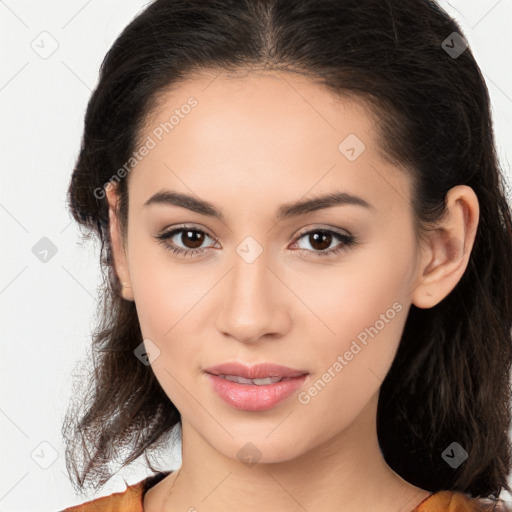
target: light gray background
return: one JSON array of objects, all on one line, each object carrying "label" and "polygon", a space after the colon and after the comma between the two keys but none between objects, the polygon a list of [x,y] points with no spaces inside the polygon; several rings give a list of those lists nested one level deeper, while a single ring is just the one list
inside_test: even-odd
[{"label": "light gray background", "polygon": [[[0,323],[2,346],[0,394],[0,420],[1,438],[0,511],[56,511],[86,500],[75,496],[66,474],[60,432],[62,419],[71,394],[71,374],[77,362],[87,356],[94,322],[96,288],[100,278],[97,247],[92,242],[81,246],[78,229],[66,210],[66,191],[79,148],[83,118],[87,102],[96,83],[101,61],[118,34],[148,2],[138,0],[81,0],[51,1],[0,0],[0,46],[2,50],[2,64],[0,68],[1,148],[0,224],[2,231],[2,264],[0,268]],[[512,0],[453,0],[440,2],[460,23],[485,75],[491,96],[499,154],[510,184],[512,151]],[[133,484],[151,473],[140,464],[114,478],[100,494],[108,494],[125,489],[123,478]],[[46,263],[40,262],[31,249],[43,237],[50,239],[58,251]],[[169,468],[176,468],[180,464],[179,451],[169,458]],[[50,56],[45,54],[58,45]]]}]

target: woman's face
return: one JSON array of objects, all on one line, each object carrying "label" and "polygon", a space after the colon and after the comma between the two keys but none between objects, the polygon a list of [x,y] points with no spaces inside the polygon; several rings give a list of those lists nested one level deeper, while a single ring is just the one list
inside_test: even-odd
[{"label": "woman's face", "polygon": [[[184,428],[192,429],[219,452],[233,458],[248,441],[257,446],[261,463],[292,459],[344,432],[375,399],[397,350],[415,286],[421,281],[418,270],[420,254],[414,237],[410,179],[380,155],[374,118],[361,102],[337,99],[328,91],[294,74],[250,74],[243,78],[203,76],[183,83],[164,98],[157,112],[147,122],[138,149],[138,163],[129,175],[129,202],[126,261],[119,254],[115,263],[126,266],[125,280],[131,288],[152,368],[164,391],[180,411]],[[309,373],[294,393],[277,403],[249,401],[243,405],[237,391],[228,391],[227,401],[217,394],[205,369],[228,361],[251,366],[265,361]],[[190,195],[191,201],[211,204],[202,213],[168,201],[151,199],[162,193]],[[330,195],[343,199],[342,193],[359,198],[353,201],[325,201],[312,208],[289,208],[292,204]],[[158,237],[178,227],[186,229],[160,241]],[[188,254],[174,254],[171,249],[186,250]]]}]

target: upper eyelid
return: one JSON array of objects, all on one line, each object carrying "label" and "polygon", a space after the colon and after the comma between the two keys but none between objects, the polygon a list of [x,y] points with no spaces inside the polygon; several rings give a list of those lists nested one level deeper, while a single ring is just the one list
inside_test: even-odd
[{"label": "upper eyelid", "polygon": [[182,226],[178,225],[169,229],[162,230],[159,236],[171,235],[172,234],[173,236],[178,233],[188,230],[201,232],[207,235],[213,240],[217,241],[217,238],[212,235],[208,230],[201,228],[189,225]]},{"label": "upper eyelid", "polygon": [[340,235],[352,236],[352,235],[349,231],[339,228],[335,228],[318,226],[314,226],[311,228],[304,228],[304,230],[300,230],[295,237],[300,237],[311,232],[319,231],[323,231],[330,232]]}]

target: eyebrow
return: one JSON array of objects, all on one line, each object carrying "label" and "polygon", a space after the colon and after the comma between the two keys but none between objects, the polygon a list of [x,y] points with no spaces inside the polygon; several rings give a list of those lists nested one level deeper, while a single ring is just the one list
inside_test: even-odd
[{"label": "eyebrow", "polygon": [[[345,192],[338,191],[309,199],[301,200],[294,202],[281,205],[276,214],[276,219],[280,221],[304,214],[331,207],[343,205],[355,205],[374,210],[374,207],[362,198]],[[226,221],[223,213],[212,204],[204,200],[199,199],[187,194],[177,192],[168,190],[162,190],[153,195],[144,204],[144,208],[154,204],[172,205],[182,207],[203,215],[217,218],[224,222]]]}]

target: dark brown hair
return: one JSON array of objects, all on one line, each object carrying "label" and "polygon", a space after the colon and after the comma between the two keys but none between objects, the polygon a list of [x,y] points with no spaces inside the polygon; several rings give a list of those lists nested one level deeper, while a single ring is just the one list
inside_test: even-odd
[{"label": "dark brown hair", "polygon": [[[466,271],[452,293],[429,310],[411,306],[395,360],[381,386],[377,419],[379,443],[387,463],[405,480],[428,491],[457,490],[478,497],[498,498],[511,470],[511,447],[508,435],[511,419],[510,371],[512,359],[512,219],[495,150],[488,91],[470,48],[464,49],[462,30],[435,2],[425,0],[156,0],[137,16],[118,37],[102,63],[99,81],[88,103],[81,149],[69,186],[69,207],[78,224],[101,240],[101,262],[106,273],[98,326],[93,337],[94,369],[83,392],[69,410],[62,429],[67,444],[66,465],[79,490],[89,481],[103,486],[112,476],[108,464],[118,458],[122,468],[144,454],[151,469],[148,453],[161,447],[180,426],[180,413],[165,394],[149,366],[142,364],[133,351],[143,341],[134,302],[123,300],[113,263],[109,232],[108,206],[103,187],[129,159],[139,141],[141,130],[161,95],[194,73],[209,70],[232,73],[263,69],[301,73],[338,95],[353,94],[371,106],[379,121],[382,149],[386,156],[409,172],[414,183],[413,208],[419,234],[424,232],[443,216],[447,191],[458,184],[470,185],[479,199],[480,217],[476,238]],[[454,441],[467,451],[469,457],[455,470],[440,455]],[[122,227],[127,224],[127,178],[117,180]]]}]

